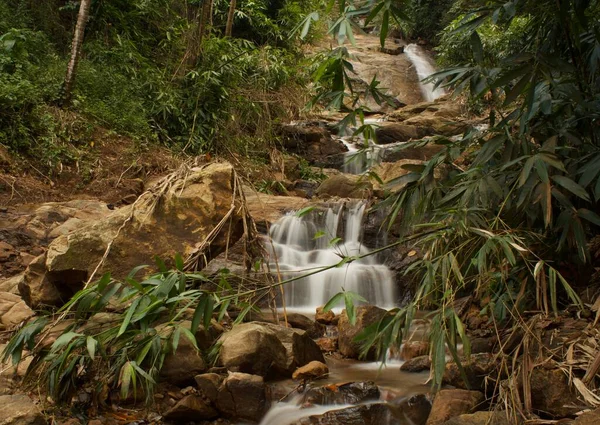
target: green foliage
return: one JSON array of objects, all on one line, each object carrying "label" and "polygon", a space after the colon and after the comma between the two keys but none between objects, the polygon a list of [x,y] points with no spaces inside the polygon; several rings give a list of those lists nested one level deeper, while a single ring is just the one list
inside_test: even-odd
[{"label": "green foliage", "polygon": [[[167,270],[162,262],[158,261],[160,272],[139,280],[135,276],[147,266],[136,267],[124,281],[115,281],[107,274],[94,284],[80,291],[58,312],[61,319],[68,318],[67,324],[50,347],[44,345],[43,339],[47,337],[52,316],[41,317],[27,325],[14,335],[3,354],[4,361],[12,358],[14,364],[19,361],[23,349],[32,350],[33,360],[27,372],[27,377],[32,380],[36,379],[45,386],[50,396],[58,402],[69,401],[72,395],[83,386],[91,391],[96,402],[104,390],[103,385],[119,390],[122,397],[145,395],[149,401],[166,356],[176,352],[182,338],[187,338],[195,348],[199,350],[195,335],[200,327],[210,328],[213,314],[220,320],[233,300],[238,300],[236,295],[228,295],[231,288],[225,279],[220,279],[213,283],[215,290],[211,291],[203,288],[209,281],[202,273],[183,273],[183,260],[178,255],[174,262],[177,269]],[[117,308],[122,313],[113,320],[95,319],[103,315],[109,304]],[[189,316],[192,311],[190,328],[181,325],[182,318]]]}]

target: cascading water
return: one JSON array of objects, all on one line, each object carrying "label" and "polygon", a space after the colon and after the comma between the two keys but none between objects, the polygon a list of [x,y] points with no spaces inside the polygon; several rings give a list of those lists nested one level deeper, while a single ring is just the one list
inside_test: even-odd
[{"label": "cascading water", "polygon": [[[361,135],[357,136],[353,136],[354,129],[347,129],[347,134],[340,138],[342,143],[346,146],[348,150],[345,155],[344,159],[343,172],[351,174],[363,174],[372,167],[380,163],[383,159],[384,147],[377,144],[369,140],[365,147],[365,138]],[[365,119],[363,124],[368,124],[375,125],[384,119]]]},{"label": "cascading water", "polygon": [[[436,72],[436,69],[426,52],[419,46],[415,44],[410,44],[405,47],[404,52],[414,65],[420,81],[428,77]],[[426,101],[434,101],[445,94],[445,90],[439,87],[434,89],[434,83],[425,83],[421,82],[421,91],[423,96]]]},{"label": "cascading water", "polygon": [[[320,211],[316,209],[301,217],[292,213],[284,216],[271,226],[270,239],[266,246],[271,248],[271,262],[273,269],[278,268],[284,278],[296,277],[340,262],[343,257],[363,255],[370,252],[362,242],[362,231],[366,202],[357,201],[353,203],[341,203]],[[396,300],[395,286],[392,272],[387,266],[379,262],[376,256],[368,256],[344,265],[301,278],[285,286],[286,305],[292,309],[314,312],[315,308],[323,305],[334,295],[343,289],[360,294],[371,304],[389,308],[393,307]]]}]

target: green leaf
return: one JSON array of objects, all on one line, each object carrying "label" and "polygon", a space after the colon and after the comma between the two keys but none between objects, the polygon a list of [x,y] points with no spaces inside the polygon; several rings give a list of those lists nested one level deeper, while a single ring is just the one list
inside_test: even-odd
[{"label": "green leaf", "polygon": [[346,313],[350,324],[353,326],[356,324],[356,315],[355,308],[352,297],[348,295],[350,293],[344,293],[344,300],[346,309]]},{"label": "green leaf", "polygon": [[[121,325],[118,333],[117,336],[118,337],[125,333],[131,321],[132,317],[136,310],[140,301],[143,298],[136,298],[132,303],[125,316]],[[144,317],[140,317],[139,319],[143,318]]]},{"label": "green leaf", "polygon": [[325,312],[325,313],[329,311],[337,305],[344,297],[344,292],[340,292],[336,294],[325,304],[323,308],[323,312]]},{"label": "green leaf", "polygon": [[551,177],[556,183],[570,192],[575,195],[586,201],[590,202],[591,200],[588,194],[585,189],[575,182],[569,178],[565,176],[560,176],[556,175]]},{"label": "green leaf", "polygon": [[54,343],[52,344],[51,349],[52,352],[55,352],[69,343],[74,338],[83,336],[85,335],[74,332],[66,332],[56,339]]},{"label": "green leaf", "polygon": [[319,239],[326,235],[326,232],[324,231],[317,231],[312,239],[315,240]]},{"label": "green leaf", "polygon": [[594,224],[600,226],[600,216],[594,212],[590,210],[583,208],[582,208],[577,211],[578,216],[588,221],[589,222]]},{"label": "green leaf", "polygon": [[295,216],[298,217],[302,217],[308,214],[314,210],[316,208],[313,206],[308,206],[296,212]]},{"label": "green leaf", "polygon": [[471,46],[475,60],[478,63],[483,63],[484,58],[482,41],[481,40],[477,31],[476,30],[472,32],[471,39]]},{"label": "green leaf", "polygon": [[191,333],[190,330],[182,326],[180,326],[177,328],[182,330],[181,331],[197,350],[198,350],[198,347],[196,339],[194,335],[194,334]]},{"label": "green leaf", "polygon": [[97,341],[97,340],[90,336],[89,335],[86,339],[86,345],[88,353],[92,361],[95,359],[95,355],[98,342]]}]

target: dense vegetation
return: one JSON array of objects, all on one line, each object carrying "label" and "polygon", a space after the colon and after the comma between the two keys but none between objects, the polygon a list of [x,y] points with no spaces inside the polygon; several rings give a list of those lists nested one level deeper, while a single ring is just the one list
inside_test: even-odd
[{"label": "dense vegetation", "polygon": [[[461,341],[469,352],[465,328],[453,303],[463,294],[474,294],[483,302],[481,311],[495,323],[506,324],[530,307],[550,315],[569,305],[583,306],[575,288],[589,282],[592,258],[588,243],[600,225],[598,206],[600,192],[600,2],[593,0],[565,0],[379,1],[357,4],[341,0],[333,2],[240,1],[235,14],[233,37],[224,37],[229,4],[216,0],[206,35],[199,40],[196,33],[203,5],[197,1],[142,0],[129,2],[94,2],[71,107],[94,122],[144,141],[158,142],[193,153],[230,149],[250,155],[270,143],[272,124],[298,107],[299,87],[313,77],[313,105],[349,112],[342,124],[353,124],[368,138],[374,135],[372,126],[364,125],[364,112],[355,99],[366,94],[382,102],[389,100],[380,92],[376,79],[360,94],[353,88],[347,48],[336,45],[308,68],[301,57],[301,40],[325,30],[314,23],[329,22],[327,33],[343,43],[362,24],[378,26],[383,44],[394,26],[408,37],[425,38],[436,44],[440,63],[446,68],[433,79],[467,100],[474,111],[488,114],[489,128],[471,128],[458,140],[435,138],[445,149],[400,179],[408,184],[405,190],[384,200],[378,207],[391,209],[390,225],[397,219],[422,251],[422,259],[410,269],[421,278],[414,301],[405,307],[393,310],[382,323],[362,335],[367,345],[377,345],[382,352],[390,345],[399,345],[416,310],[425,307],[436,310],[432,336],[435,385],[441,385],[446,343],[455,349]],[[12,0],[0,4],[0,142],[23,155],[48,155],[60,137],[54,109],[60,103],[70,37],[79,2],[44,0],[39,8],[24,0]],[[74,333],[51,349],[88,351],[93,360],[96,343]],[[140,361],[115,363],[115,372],[126,366],[129,374],[153,374],[138,367],[146,355],[165,355],[145,339],[148,348]],[[105,343],[126,344],[132,315],[112,331]],[[85,296],[88,304],[102,300],[102,282],[72,302],[75,309]],[[186,276],[180,273],[184,282],[180,290],[173,283],[160,301],[183,295]],[[136,281],[137,300],[156,289]],[[185,293],[196,306],[202,293]],[[440,168],[447,179],[435,179],[434,174]],[[163,283],[174,275],[161,274]]]},{"label": "dense vegetation", "polygon": [[[223,37],[228,3],[215,2],[210,22],[201,22],[201,1],[152,1],[93,2],[83,45],[82,59],[77,69],[71,108],[87,117],[90,122],[143,142],[159,142],[191,154],[230,149],[248,154],[270,140],[273,121],[292,113],[300,107],[297,86],[304,79],[299,67],[298,46],[290,41],[288,35],[301,18],[302,2],[287,3],[273,1],[241,2],[236,13],[234,38]],[[54,106],[61,104],[70,43],[79,5],[73,1],[43,1],[37,4],[28,1],[10,0],[0,4],[0,106],[0,142],[20,154],[47,156],[70,143],[84,147],[90,140],[73,140],[58,131],[60,124]]]}]

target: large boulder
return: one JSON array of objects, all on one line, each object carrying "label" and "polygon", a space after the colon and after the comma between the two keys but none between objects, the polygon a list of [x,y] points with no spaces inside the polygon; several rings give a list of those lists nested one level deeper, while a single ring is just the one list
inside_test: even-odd
[{"label": "large boulder", "polygon": [[[338,323],[338,330],[339,334],[338,341],[339,350],[344,356],[357,359],[360,355],[361,351],[361,347],[360,343],[355,341],[356,336],[362,332],[367,327],[381,320],[387,312],[380,308],[370,305],[356,307],[356,321],[354,325],[351,324],[345,310],[343,310]],[[376,355],[375,350],[371,350],[367,353],[366,360],[376,360]]]},{"label": "large boulder", "polygon": [[230,373],[220,386],[217,397],[217,407],[219,411],[227,417],[239,419],[243,419],[258,422],[264,414],[267,408],[266,387],[263,378],[259,376],[242,373]]},{"label": "large boulder", "polygon": [[[144,193],[135,203],[116,210],[104,219],[93,221],[89,225],[57,238],[49,245],[47,253],[29,266],[19,290],[25,301],[34,309],[44,305],[58,306],[66,302],[73,293],[80,288],[100,263],[110,245],[110,249],[97,272],[96,277],[109,270],[114,278],[123,278],[137,265],[154,263],[153,259],[156,255],[168,261],[178,253],[186,257],[195,251],[238,200],[233,193],[234,177],[233,167],[227,163],[212,163],[205,166],[180,171],[162,180],[152,189]],[[239,208],[234,208],[234,213],[230,215],[231,223],[223,227],[206,251],[198,267],[202,269],[205,260],[209,260],[223,251],[241,236],[243,229]]]},{"label": "large boulder", "polygon": [[39,408],[32,402],[30,398],[25,395],[20,394],[18,395],[4,395],[0,396],[0,424],[5,425],[44,425],[47,423]]},{"label": "large boulder", "polygon": [[358,198],[362,199],[368,196],[373,190],[373,184],[361,176],[343,173],[332,175],[332,176],[323,181],[316,191],[316,195],[323,198],[335,197],[344,198]]},{"label": "large boulder", "polygon": [[[184,386],[194,382],[194,377],[202,373],[207,370],[207,365],[201,353],[186,336],[181,335],[175,352],[168,354],[165,358],[160,373],[160,377],[161,381],[180,386]],[[156,331],[164,338],[169,338],[175,328],[171,327],[159,326]],[[201,327],[196,334],[197,345],[201,346],[206,333]],[[192,323],[188,321],[184,321],[179,324],[180,327],[190,328]]]},{"label": "large boulder", "polygon": [[532,404],[533,409],[541,413],[559,418],[573,415],[586,407],[579,401],[576,392],[569,383],[569,378],[561,369],[546,369],[538,367],[533,370],[530,376]]},{"label": "large boulder", "polygon": [[485,399],[484,394],[478,391],[471,391],[459,389],[451,389],[449,390],[442,390],[437,393],[434,399],[430,415],[427,421],[427,425],[439,425],[443,424],[450,419],[454,417],[475,412]]},{"label": "large boulder", "polygon": [[334,139],[327,129],[319,125],[319,123],[312,123],[307,123],[289,124],[281,126],[280,131],[282,138],[283,145],[287,152],[298,154],[311,162],[321,161],[325,157],[342,153],[348,150],[344,144],[339,141]]},{"label": "large boulder", "polygon": [[480,390],[484,390],[486,386],[486,379],[497,379],[499,367],[495,356],[489,353],[472,354],[469,358],[462,358],[461,364],[467,379],[466,383],[458,365],[453,361],[447,363],[444,373],[443,382],[461,389]]},{"label": "large boulder", "polygon": [[235,325],[232,330],[222,335],[218,342],[220,346],[219,362],[229,370],[254,374],[266,377],[290,377],[296,369],[314,360],[324,362],[323,356],[317,344],[302,330],[284,327],[262,322],[252,322]]},{"label": "large boulder", "polygon": [[431,128],[425,127],[417,127],[419,126],[400,123],[389,123],[380,127],[376,130],[377,142],[380,144],[386,144],[406,142],[413,140],[418,140],[423,138],[432,134]]}]

